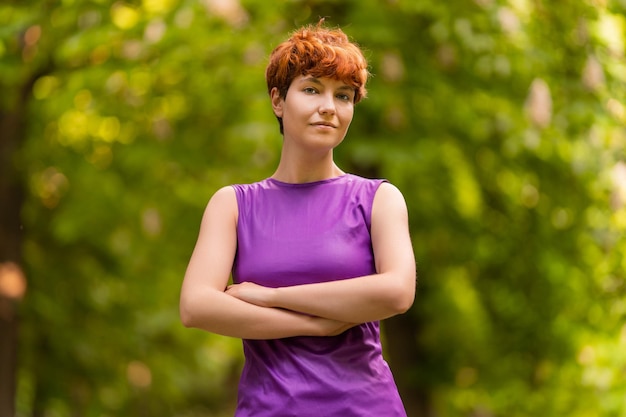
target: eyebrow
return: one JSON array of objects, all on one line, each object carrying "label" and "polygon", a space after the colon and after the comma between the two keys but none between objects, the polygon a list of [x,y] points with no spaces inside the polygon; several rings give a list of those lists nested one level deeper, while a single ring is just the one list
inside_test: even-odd
[{"label": "eyebrow", "polygon": [[[314,77],[309,77],[301,79],[300,83],[311,82],[321,86],[324,84],[318,78]],[[341,85],[337,90],[345,90],[354,92],[356,89],[346,84]]]}]

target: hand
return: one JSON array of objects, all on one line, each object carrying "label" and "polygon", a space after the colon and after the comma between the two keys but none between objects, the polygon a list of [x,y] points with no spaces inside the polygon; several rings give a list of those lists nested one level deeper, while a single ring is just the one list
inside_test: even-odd
[{"label": "hand", "polygon": [[318,318],[321,329],[321,336],[335,336],[341,334],[347,330],[358,325],[354,323],[349,323],[333,320],[328,319]]},{"label": "hand", "polygon": [[265,287],[259,285],[251,282],[241,282],[243,283],[230,285],[226,288],[225,293],[248,303],[263,307],[273,307],[271,304],[271,296],[274,290],[273,288]]}]

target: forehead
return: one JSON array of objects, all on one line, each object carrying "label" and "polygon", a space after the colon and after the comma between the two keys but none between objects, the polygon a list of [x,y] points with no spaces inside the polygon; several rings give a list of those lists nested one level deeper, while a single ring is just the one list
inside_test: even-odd
[{"label": "forehead", "polygon": [[292,84],[304,84],[308,83],[320,86],[329,87],[335,89],[343,89],[351,91],[355,91],[354,87],[349,85],[343,81],[338,79],[327,77],[316,77],[309,75],[298,75],[293,79]]}]

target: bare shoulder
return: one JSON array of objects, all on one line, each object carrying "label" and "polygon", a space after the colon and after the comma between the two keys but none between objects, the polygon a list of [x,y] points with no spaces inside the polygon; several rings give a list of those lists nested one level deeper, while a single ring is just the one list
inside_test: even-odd
[{"label": "bare shoulder", "polygon": [[378,188],[377,193],[376,191],[376,196],[377,198],[380,194],[381,195],[398,198],[399,197],[403,200],[404,200],[403,196],[401,192],[396,186],[391,183],[387,182],[382,182]]},{"label": "bare shoulder", "polygon": [[224,186],[216,191],[213,195],[209,201],[209,204],[219,204],[232,205],[232,204],[236,205],[236,196],[235,189],[231,186]]},{"label": "bare shoulder", "polygon": [[234,188],[231,186],[224,186],[216,191],[210,199],[205,210],[205,218],[210,217],[218,217],[225,219],[234,218],[236,221],[238,210],[236,195]]},{"label": "bare shoulder", "polygon": [[406,203],[402,192],[394,185],[385,181],[379,187],[375,195],[373,205],[373,215],[376,216],[377,214],[384,213],[394,215],[399,213],[406,212]]}]

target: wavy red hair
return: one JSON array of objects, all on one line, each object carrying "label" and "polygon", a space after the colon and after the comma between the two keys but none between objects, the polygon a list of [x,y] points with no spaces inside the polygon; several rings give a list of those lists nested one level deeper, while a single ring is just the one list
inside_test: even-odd
[{"label": "wavy red hair", "polygon": [[269,93],[274,88],[278,89],[281,97],[285,98],[289,87],[295,77],[302,75],[307,75],[319,78],[326,77],[339,80],[353,87],[355,91],[354,103],[357,103],[366,97],[367,92],[365,86],[369,75],[367,62],[359,46],[349,40],[348,36],[340,29],[330,29],[323,27],[323,19],[315,26],[308,25],[295,31],[290,38],[277,46],[270,55],[269,63],[266,69],[266,80]]}]

